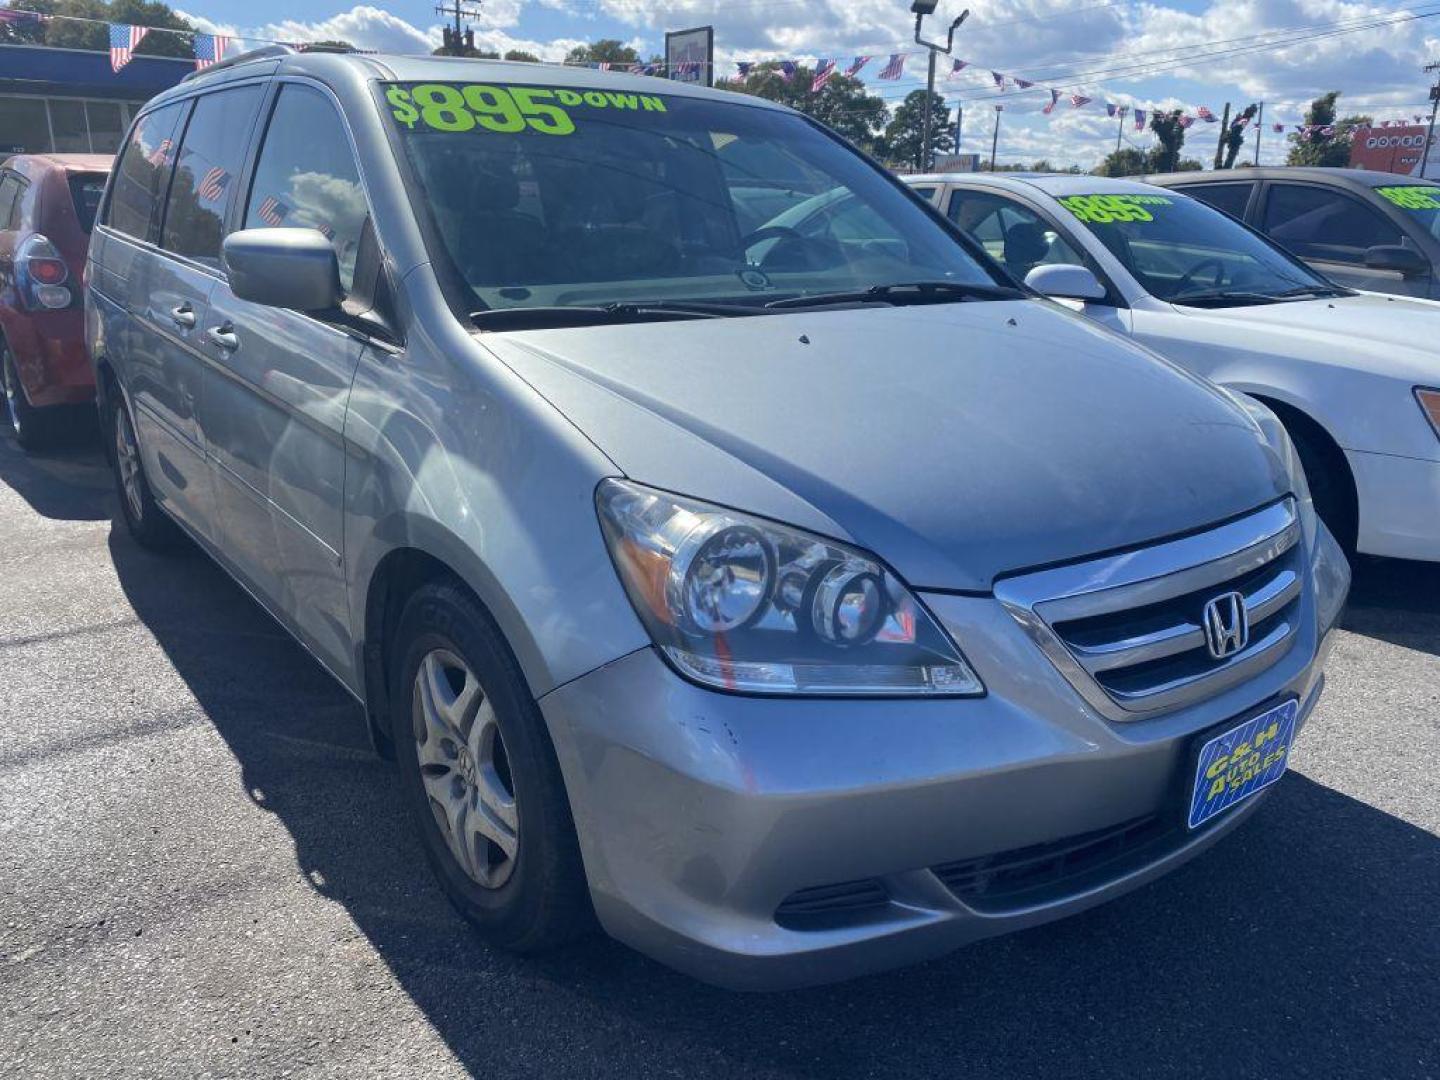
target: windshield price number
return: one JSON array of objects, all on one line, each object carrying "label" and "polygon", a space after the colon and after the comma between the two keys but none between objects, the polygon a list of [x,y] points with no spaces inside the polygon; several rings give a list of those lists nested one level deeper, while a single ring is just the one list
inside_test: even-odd
[{"label": "windshield price number", "polygon": [[651,112],[667,112],[663,99],[653,95],[531,87],[429,83],[410,86],[390,85],[385,91],[394,121],[413,131],[417,125],[436,131],[458,133],[477,129],[510,135],[528,129],[542,134],[565,136],[577,130],[568,108],[577,106]]},{"label": "windshield price number", "polygon": [[1440,210],[1440,188],[1415,186],[1392,186],[1373,189],[1377,194],[1399,207],[1412,210]]},{"label": "windshield price number", "polygon": [[1161,196],[1117,194],[1113,195],[1081,195],[1062,197],[1057,200],[1080,221],[1093,224],[1136,222],[1150,222],[1155,219],[1147,207],[1171,205],[1171,199]]}]

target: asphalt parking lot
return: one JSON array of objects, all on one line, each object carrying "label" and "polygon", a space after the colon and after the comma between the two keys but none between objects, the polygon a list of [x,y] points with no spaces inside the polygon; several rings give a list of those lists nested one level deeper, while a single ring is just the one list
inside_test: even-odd
[{"label": "asphalt parking lot", "polygon": [[163,559],[139,550],[112,520],[114,497],[98,451],[88,445],[31,460],[0,439],[0,1076],[407,1076],[562,1077],[1289,1076],[1430,1077],[1440,1073],[1440,567],[1370,561],[1358,567],[1353,601],[1330,664],[1330,686],[1294,757],[1294,769],[1245,829],[1176,874],[1104,908],[907,970],[824,989],[764,996],[731,994],[696,984],[601,938],[563,955],[524,961],[488,950],[451,914],[412,843],[389,765],[369,755],[357,706],[224,575],[194,551]]}]

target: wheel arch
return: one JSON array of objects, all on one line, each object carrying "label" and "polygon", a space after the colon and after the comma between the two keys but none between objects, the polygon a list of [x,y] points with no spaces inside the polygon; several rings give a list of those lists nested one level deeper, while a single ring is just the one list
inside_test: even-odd
[{"label": "wheel arch", "polygon": [[[1343,447],[1327,427],[1303,408],[1266,392],[1247,390],[1246,392],[1274,411],[1291,435],[1307,441],[1325,455],[1329,469],[1340,486],[1340,494],[1352,519],[1349,523],[1358,530],[1360,503],[1358,486]],[[1348,550],[1353,550],[1357,535],[1337,537]]]},{"label": "wheel arch", "polygon": [[356,646],[356,666],[361,675],[370,739],[378,754],[393,759],[393,746],[388,729],[392,697],[390,651],[405,603],[422,585],[438,581],[452,581],[470,594],[495,623],[524,677],[532,697],[538,697],[537,690],[548,687],[549,673],[543,657],[525,622],[492,573],[454,537],[433,523],[411,521],[404,542],[388,546],[364,576],[365,586],[358,622],[361,633]]}]

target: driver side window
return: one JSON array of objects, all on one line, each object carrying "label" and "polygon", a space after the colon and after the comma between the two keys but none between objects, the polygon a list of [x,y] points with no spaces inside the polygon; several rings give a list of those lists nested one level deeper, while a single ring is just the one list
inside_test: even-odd
[{"label": "driver side window", "polygon": [[947,209],[950,219],[974,239],[1015,277],[1022,281],[1029,272],[1039,266],[1060,264],[1082,266],[1086,264],[1079,254],[1052,225],[1026,206],[990,192],[959,189],[951,193]]}]

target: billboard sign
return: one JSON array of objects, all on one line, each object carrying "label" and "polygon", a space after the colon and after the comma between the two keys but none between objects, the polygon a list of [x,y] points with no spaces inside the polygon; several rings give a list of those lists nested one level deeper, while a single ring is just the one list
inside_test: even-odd
[{"label": "billboard sign", "polygon": [[669,79],[706,86],[713,86],[714,31],[712,26],[696,28],[666,33],[666,74]]},{"label": "billboard sign", "polygon": [[[1352,136],[1350,167],[1415,176],[1423,175],[1421,166],[1427,135],[1427,127],[1423,125],[1397,125],[1385,127],[1373,127],[1356,131]],[[1426,175],[1440,172],[1440,161],[1433,161]]]}]

